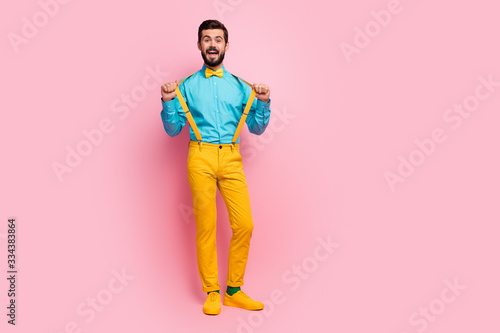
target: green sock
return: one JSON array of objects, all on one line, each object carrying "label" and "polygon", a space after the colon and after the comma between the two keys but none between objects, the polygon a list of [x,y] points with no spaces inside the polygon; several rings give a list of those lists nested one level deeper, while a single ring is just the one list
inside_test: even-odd
[{"label": "green sock", "polygon": [[227,286],[227,288],[226,292],[231,296],[238,291],[242,290],[241,289],[240,287],[233,287]]},{"label": "green sock", "polygon": [[218,290],[213,291],[207,292],[207,296],[210,292],[216,292],[220,294],[220,291]]}]

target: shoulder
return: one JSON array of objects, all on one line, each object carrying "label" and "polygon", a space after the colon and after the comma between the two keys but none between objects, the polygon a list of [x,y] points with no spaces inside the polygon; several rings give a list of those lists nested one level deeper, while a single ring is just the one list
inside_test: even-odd
[{"label": "shoulder", "polygon": [[251,86],[248,82],[244,80],[240,77],[228,71],[225,72],[229,75],[227,75],[227,79],[226,79],[228,82],[241,90],[245,91],[251,88]]},{"label": "shoulder", "polygon": [[201,70],[200,70],[196,72],[179,80],[179,85],[182,86],[188,86],[191,84],[196,83],[197,80],[198,82],[199,77],[201,74]]}]

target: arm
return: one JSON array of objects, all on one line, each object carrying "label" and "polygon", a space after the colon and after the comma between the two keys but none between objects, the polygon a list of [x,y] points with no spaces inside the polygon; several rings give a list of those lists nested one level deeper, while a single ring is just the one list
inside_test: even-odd
[{"label": "arm", "polygon": [[[246,120],[246,122],[250,132],[254,134],[259,135],[263,133],[268,125],[270,117],[271,110],[270,109],[270,90],[266,85],[262,84],[255,85],[254,83],[253,88],[256,92],[256,98],[255,98]],[[247,99],[250,93],[249,90],[247,97]]]},{"label": "arm", "polygon": [[268,103],[265,103],[258,99],[255,99],[250,110],[246,120],[247,125],[250,132],[254,134],[259,135],[263,133],[267,127],[269,122],[271,110],[270,109],[270,98]]},{"label": "arm", "polygon": [[[162,86],[162,107],[161,116],[164,128],[166,132],[169,136],[173,137],[179,134],[182,130],[185,124],[187,119],[180,103],[179,102],[177,97],[175,97],[175,89],[179,83],[175,82],[173,83],[167,83]],[[179,88],[182,94],[184,89],[179,84]]]}]

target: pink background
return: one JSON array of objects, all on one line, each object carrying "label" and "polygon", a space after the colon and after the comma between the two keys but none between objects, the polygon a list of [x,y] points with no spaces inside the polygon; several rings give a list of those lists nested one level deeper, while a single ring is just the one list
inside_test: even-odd
[{"label": "pink background", "polygon": [[[0,219],[1,276],[6,274],[6,247],[7,217],[16,216],[18,223],[17,327],[6,324],[7,280],[0,282],[1,332],[317,332],[499,332],[498,237],[500,87],[495,87],[456,128],[443,118],[454,104],[473,103],[480,76],[500,82],[499,7],[494,1],[399,1],[399,5],[391,0],[278,2],[260,0],[174,1],[72,1],[52,8],[52,18],[44,14],[38,0],[12,2],[1,14],[1,149],[2,157]],[[230,47],[225,60],[225,68],[249,81],[267,83],[271,86],[272,124],[261,138],[251,135],[245,126],[242,136],[244,165],[250,189],[255,226],[244,290],[254,298],[266,301],[265,313],[225,307],[218,317],[203,316],[201,309],[204,298],[196,266],[193,219],[186,170],[188,130],[171,139],[164,131],[160,117],[160,83],[147,81],[151,90],[141,88],[150,68],[160,68],[165,82],[185,77],[203,66],[196,44],[198,24],[208,18],[220,19],[228,27]],[[95,129],[107,118],[112,128],[82,161],[59,181],[52,167],[53,162],[65,163],[67,145],[74,149],[86,139],[82,131]],[[225,206],[218,195],[220,282],[225,287],[227,251],[230,235]],[[421,163],[391,189],[384,175],[398,172],[400,157]],[[22,26],[35,19],[41,27],[14,50],[8,36],[22,35]],[[447,139],[435,145],[428,157],[419,151],[415,140],[428,142],[437,127]],[[348,58],[341,52],[341,45],[356,43],[366,43]],[[134,107],[124,107],[121,97],[133,93],[140,97]],[[93,297],[104,305],[91,317],[87,303]],[[120,285],[112,275],[123,270],[131,277],[113,294]],[[329,253],[321,247],[318,238],[339,244]],[[390,19],[379,12],[390,7],[393,12]],[[356,36],[365,27],[372,37]],[[374,10],[384,26],[375,22]]]}]

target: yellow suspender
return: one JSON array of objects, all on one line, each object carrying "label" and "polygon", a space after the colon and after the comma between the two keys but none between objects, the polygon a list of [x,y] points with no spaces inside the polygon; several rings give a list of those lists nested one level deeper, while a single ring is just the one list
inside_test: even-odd
[{"label": "yellow suspender", "polygon": [[[198,142],[202,142],[202,138],[198,128],[196,124],[178,87],[176,87],[175,91],[178,99],[184,111],[190,125],[198,141]],[[256,93],[253,88],[252,91],[246,104],[246,106],[241,117],[235,133],[232,140],[232,144],[235,144],[238,138],[242,128],[246,120],[249,111],[253,103]],[[233,76],[242,81],[251,87],[253,86],[246,81],[240,78],[233,74]],[[185,79],[180,81],[179,85],[185,80],[194,74],[194,73]]]},{"label": "yellow suspender", "polygon": [[[178,85],[175,90],[177,98],[178,98],[181,105],[184,111],[189,123],[191,126],[198,142],[202,142],[202,138],[198,128],[193,118],[191,113],[188,108],[186,103],[178,87]],[[185,79],[180,81],[179,84],[180,85]],[[194,73],[189,76],[186,79],[193,75]]]},{"label": "yellow suspender", "polygon": [[[233,146],[236,142],[238,138],[242,128],[246,120],[249,111],[253,103],[256,93],[254,89],[252,89],[251,93],[248,100],[246,104],[246,106],[241,117],[235,133],[232,139]],[[234,76],[244,82],[251,87],[252,87],[252,85],[246,81],[240,78],[233,74],[233,76]]]}]

